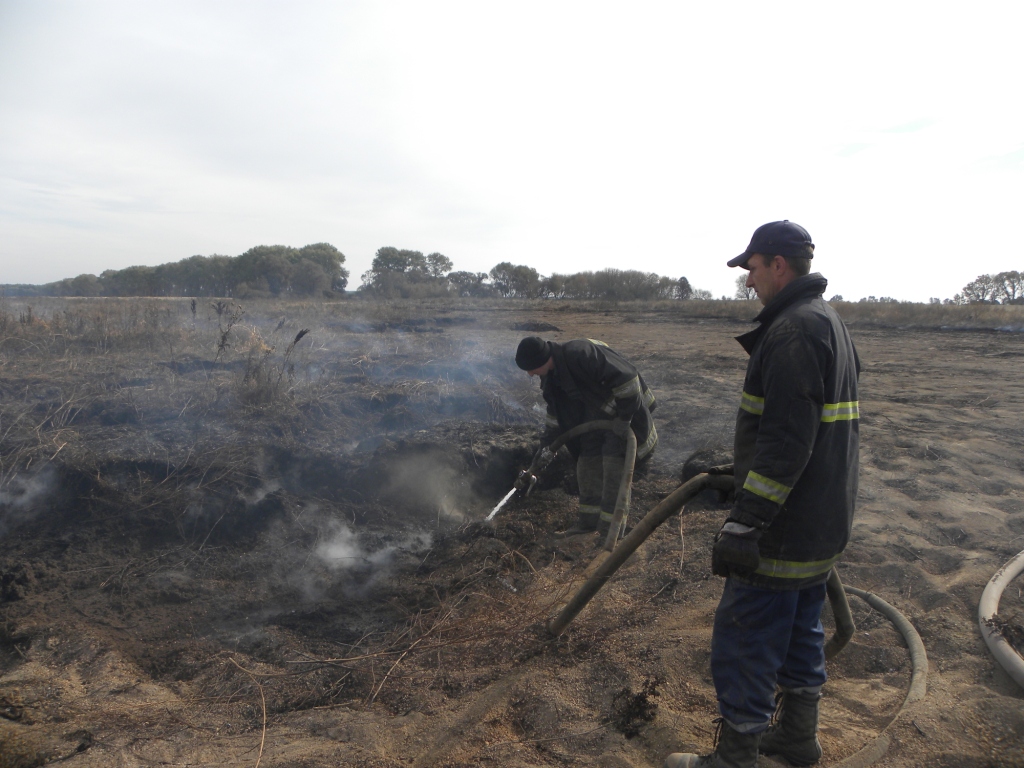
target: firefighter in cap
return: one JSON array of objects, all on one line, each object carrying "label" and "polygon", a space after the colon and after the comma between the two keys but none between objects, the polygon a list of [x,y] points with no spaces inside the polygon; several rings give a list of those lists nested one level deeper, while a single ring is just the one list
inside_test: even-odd
[{"label": "firefighter in cap", "polygon": [[652,455],[658,439],[651,413],[655,407],[654,396],[634,366],[603,342],[589,339],[577,339],[562,343],[547,341],[535,336],[520,341],[515,357],[517,366],[532,376],[539,376],[547,411],[548,428],[541,441],[546,445],[571,428],[593,420],[609,420],[613,430],[595,430],[568,441],[567,447],[576,461],[579,490],[579,516],[576,523],[566,534],[596,532],[607,534],[612,520],[624,465],[627,430],[632,428],[637,440],[637,467],[641,467]]},{"label": "firefighter in cap", "polygon": [[[712,553],[712,573],[726,578],[714,621],[711,645],[711,667],[722,723],[714,753],[705,756],[677,752],[666,759],[665,768],[753,768],[759,753],[782,756],[794,766],[815,764],[823,754],[817,737],[820,692],[825,681],[824,632],[819,618],[826,595],[825,580],[849,541],[858,486],[859,429],[858,356],[843,321],[822,297],[828,283],[821,274],[809,272],[815,248],[806,229],[789,221],[775,221],[757,228],[747,249],[727,264],[748,270],[746,286],[754,288],[764,308],[754,320],[760,325],[737,339],[750,355],[736,422],[734,457],[736,496],[731,512],[716,538]],[[778,702],[778,721],[770,723]]]}]

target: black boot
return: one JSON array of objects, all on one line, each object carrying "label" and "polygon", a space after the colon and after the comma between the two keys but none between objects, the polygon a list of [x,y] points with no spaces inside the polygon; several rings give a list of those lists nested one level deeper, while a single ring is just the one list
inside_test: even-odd
[{"label": "black boot", "polygon": [[742,733],[733,729],[724,720],[719,722],[719,731],[717,735],[715,751],[711,754],[700,756],[690,753],[674,753],[669,755],[664,764],[664,768],[756,768],[759,743],[762,733]]},{"label": "black boot", "polygon": [[780,755],[795,767],[808,766],[817,762],[822,756],[822,750],[817,737],[819,718],[819,708],[820,692],[811,693],[782,689],[780,694],[779,711],[777,719],[764,734],[758,750],[765,755]]},{"label": "black boot", "polygon": [[576,522],[571,528],[565,531],[557,533],[556,536],[561,537],[592,533],[597,530],[599,521],[599,513],[595,512],[591,513],[580,512]]}]

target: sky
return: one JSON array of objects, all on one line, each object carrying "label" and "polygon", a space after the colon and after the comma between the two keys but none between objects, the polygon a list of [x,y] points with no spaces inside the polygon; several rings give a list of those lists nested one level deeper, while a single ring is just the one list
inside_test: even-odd
[{"label": "sky", "polygon": [[0,0],[0,283],[45,283],[85,273],[177,261],[195,255],[238,255],[256,245],[330,243],[345,254],[353,288],[381,246],[444,253],[458,270],[486,271],[503,260],[534,267],[543,275],[618,267],[681,277],[717,296],[734,294],[737,271],[725,267],[761,223],[788,218],[808,228],[817,246],[814,267],[829,279],[828,297],[886,296],[913,301],[950,297],[978,275],[1024,268],[1024,129],[1022,3],[978,1],[970,4],[907,2],[609,2],[410,0],[309,2]]}]

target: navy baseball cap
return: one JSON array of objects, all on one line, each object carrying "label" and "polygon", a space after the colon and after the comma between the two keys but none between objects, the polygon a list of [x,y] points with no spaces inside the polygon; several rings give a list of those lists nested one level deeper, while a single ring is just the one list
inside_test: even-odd
[{"label": "navy baseball cap", "polygon": [[779,255],[802,258],[813,258],[814,245],[808,232],[803,227],[788,220],[766,223],[756,229],[746,250],[728,262],[729,267],[743,266],[753,253],[771,256]]}]

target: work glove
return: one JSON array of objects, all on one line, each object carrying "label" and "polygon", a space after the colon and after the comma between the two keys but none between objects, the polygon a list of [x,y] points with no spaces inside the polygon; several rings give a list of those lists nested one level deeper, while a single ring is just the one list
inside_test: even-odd
[{"label": "work glove", "polygon": [[754,572],[759,567],[760,559],[758,542],[762,533],[759,529],[728,519],[716,537],[712,554],[712,573],[718,576],[727,577],[734,572],[740,575],[747,575]]},{"label": "work glove", "polygon": [[621,439],[626,440],[628,433],[631,428],[629,419],[613,419],[611,422],[612,432]]},{"label": "work glove", "polygon": [[549,446],[543,445],[538,449],[534,455],[531,466],[533,466],[536,471],[540,471],[546,468],[554,458],[555,454],[551,451]]}]

